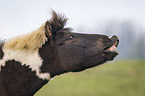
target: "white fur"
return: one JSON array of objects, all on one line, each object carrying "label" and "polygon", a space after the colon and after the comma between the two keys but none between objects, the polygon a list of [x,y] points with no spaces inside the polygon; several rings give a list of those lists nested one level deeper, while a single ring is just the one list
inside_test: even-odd
[{"label": "white fur", "polygon": [[0,65],[5,66],[5,62],[9,60],[13,60],[18,61],[23,65],[25,64],[30,66],[30,69],[31,67],[33,71],[36,71],[36,74],[39,78],[49,80],[50,78],[50,74],[48,73],[40,73],[40,68],[42,65],[43,61],[39,55],[38,51],[35,52],[31,51],[33,52],[29,51],[27,53],[27,50],[7,50],[3,49],[4,53],[3,59],[1,60],[0,61]]}]

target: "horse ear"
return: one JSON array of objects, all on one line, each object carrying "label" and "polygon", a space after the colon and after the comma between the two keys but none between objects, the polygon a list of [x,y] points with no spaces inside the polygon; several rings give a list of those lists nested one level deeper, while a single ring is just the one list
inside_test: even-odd
[{"label": "horse ear", "polygon": [[51,39],[55,39],[55,37],[57,33],[58,32],[60,32],[58,31],[64,29],[65,24],[66,25],[68,18],[67,19],[64,15],[58,14],[53,10],[52,11],[52,16],[50,20],[45,23],[45,28],[46,36]]},{"label": "horse ear", "polygon": [[48,20],[45,24],[45,33],[48,38],[52,38],[52,29],[51,25],[49,21]]}]

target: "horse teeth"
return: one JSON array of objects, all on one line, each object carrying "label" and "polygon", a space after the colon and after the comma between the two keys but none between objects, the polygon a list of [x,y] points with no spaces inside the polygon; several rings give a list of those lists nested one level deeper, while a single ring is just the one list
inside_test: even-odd
[{"label": "horse teeth", "polygon": [[113,45],[113,46],[107,49],[110,51],[117,51],[117,48]]},{"label": "horse teeth", "polygon": [[111,48],[107,50],[113,51],[117,51],[117,48]]}]

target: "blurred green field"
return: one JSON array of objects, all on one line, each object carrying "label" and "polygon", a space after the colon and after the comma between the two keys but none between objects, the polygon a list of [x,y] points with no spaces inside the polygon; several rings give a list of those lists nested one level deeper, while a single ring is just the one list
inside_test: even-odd
[{"label": "blurred green field", "polygon": [[82,72],[76,73],[70,73],[62,75],[56,77],[52,80],[45,86],[39,91],[34,95],[37,96],[145,96],[145,60],[134,60],[132,61],[120,61],[110,62],[103,65],[98,66],[94,68],[89,69]]}]

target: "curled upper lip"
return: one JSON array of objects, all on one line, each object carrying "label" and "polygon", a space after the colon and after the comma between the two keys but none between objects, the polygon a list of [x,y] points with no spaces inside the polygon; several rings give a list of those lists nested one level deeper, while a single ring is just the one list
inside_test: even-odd
[{"label": "curled upper lip", "polygon": [[119,43],[119,40],[117,36],[115,35],[111,37],[110,36],[111,41],[107,43],[107,44],[104,49],[105,50],[106,50],[112,46],[115,45],[115,47],[117,47]]}]

